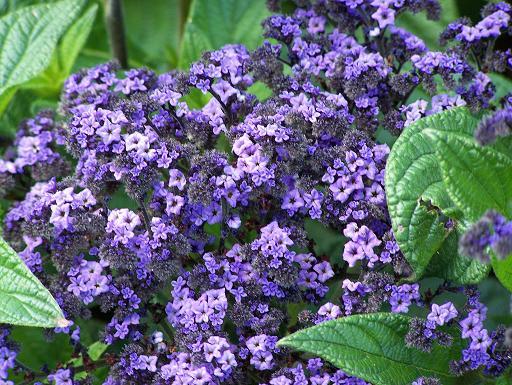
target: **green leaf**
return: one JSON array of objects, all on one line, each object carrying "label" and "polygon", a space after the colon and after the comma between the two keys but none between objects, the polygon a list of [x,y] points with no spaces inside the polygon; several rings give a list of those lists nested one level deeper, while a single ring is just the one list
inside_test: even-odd
[{"label": "green leaf", "polygon": [[59,95],[63,84],[73,69],[75,62],[89,35],[95,19],[98,7],[95,3],[76,22],[71,25],[62,37],[58,46],[52,56],[49,66],[41,73],[36,77],[27,82],[21,86],[25,89],[36,90],[39,95],[43,95],[56,98],[55,97]]},{"label": "green leaf", "polygon": [[[60,364],[68,361],[73,351],[69,336],[63,333],[53,334],[50,340],[44,329],[21,326],[14,326],[11,335],[13,341],[20,346],[20,350],[16,359],[25,366],[37,372],[46,364],[51,372]],[[13,379],[15,384],[23,383],[21,377],[19,383]]]},{"label": "green leaf", "polygon": [[263,19],[269,15],[265,5],[265,0],[213,0],[203,1],[193,0],[181,44],[181,50],[179,63],[181,68],[186,68],[194,61],[199,60],[203,52],[219,48],[228,43],[244,44],[249,49],[253,49],[263,41],[261,23]]},{"label": "green leaf", "polygon": [[486,323],[487,330],[494,330],[500,325],[512,325],[512,312],[504,311],[510,307],[510,294],[507,290],[495,277],[489,276],[478,285],[478,290],[481,294],[480,297],[480,301],[485,304],[488,309]]},{"label": "green leaf", "polygon": [[186,2],[182,0],[152,0],[150,7],[146,2],[138,0],[124,0],[123,7],[126,27],[126,35],[130,57],[160,70],[166,70],[177,67],[179,47],[188,8]]},{"label": "green leaf", "polygon": [[496,88],[496,90],[493,99],[496,103],[504,96],[509,93],[512,88],[512,80],[504,75],[492,72],[487,74],[491,79]]},{"label": "green leaf", "polygon": [[71,26],[62,38],[57,51],[62,72],[67,76],[70,74],[76,59],[80,51],[84,45],[90,33],[96,17],[98,6],[94,4]]},{"label": "green leaf", "polygon": [[399,17],[397,21],[397,25],[403,28],[421,38],[426,43],[429,48],[434,50],[440,48],[438,40],[441,33],[446,27],[450,23],[459,17],[457,5],[455,0],[441,0],[442,12],[441,10],[440,20],[428,20],[425,13],[414,14],[410,12],[406,12]]},{"label": "green leaf", "polygon": [[471,258],[467,258],[458,254],[458,247],[460,232],[456,231],[451,233],[443,243],[439,250],[435,252],[426,270],[425,275],[438,277],[460,284],[474,284],[479,282],[487,275],[490,270],[490,266],[485,264],[480,263],[476,260]]},{"label": "green leaf", "polygon": [[425,130],[426,134],[433,139],[443,178],[445,187],[448,193],[457,206],[461,208],[466,218],[472,221],[479,219],[488,209],[493,208],[508,216],[512,215],[510,204],[512,197],[512,159],[491,147],[478,145],[474,139],[465,135],[460,135],[455,132],[440,130]]},{"label": "green leaf", "polygon": [[0,238],[0,323],[4,323],[27,326],[48,327],[65,326],[69,323],[64,317],[60,308],[49,292],[31,272],[17,254],[4,240]]},{"label": "green leaf", "polygon": [[375,385],[399,385],[410,384],[419,377],[438,377],[443,385],[456,384],[456,377],[449,371],[449,364],[451,360],[460,358],[461,342],[456,337],[451,347],[434,346],[433,350],[429,353],[406,347],[404,339],[408,331],[410,318],[399,314],[383,313],[372,314],[356,315],[325,322],[310,328],[299,331],[279,341],[278,345],[288,347],[313,354],[326,360],[350,375],[358,377],[370,382]]},{"label": "green leaf", "polygon": [[394,145],[387,162],[386,179],[385,183],[388,206],[396,239],[402,251],[414,270],[415,276],[410,279],[420,278],[434,253],[439,249],[450,232],[445,226],[444,219],[440,212],[456,213],[457,209],[447,196],[444,190],[441,172],[438,167],[435,151],[430,142],[423,132],[423,128],[443,123],[436,118],[429,117],[420,120],[405,129]]},{"label": "green leaf", "polygon": [[512,255],[503,260],[499,260],[494,254],[491,259],[494,272],[496,276],[499,280],[508,290],[512,292]]},{"label": "green leaf", "polygon": [[0,18],[0,96],[4,95],[6,91],[27,81],[36,76],[47,67],[50,61],[58,40],[78,14],[85,0],[64,0],[59,2],[26,7]]},{"label": "green leaf", "polygon": [[[437,276],[459,283],[476,283],[488,274],[488,268],[478,262],[469,260],[458,254],[457,247],[458,234],[450,236],[454,229],[460,231],[467,221],[463,214],[464,205],[459,206],[448,194],[438,155],[438,143],[433,140],[434,133],[441,135],[452,135],[467,141],[473,141],[472,133],[478,122],[466,109],[457,108],[421,119],[405,129],[394,145],[388,160],[386,171],[386,193],[395,236],[403,253],[413,268],[414,274],[410,279],[417,279],[425,274]],[[455,227],[447,228],[446,224],[449,217],[455,221]]]},{"label": "green leaf", "polygon": [[108,347],[109,346],[99,341],[96,341],[88,347],[88,353],[90,357],[93,361],[97,361],[105,351]]}]

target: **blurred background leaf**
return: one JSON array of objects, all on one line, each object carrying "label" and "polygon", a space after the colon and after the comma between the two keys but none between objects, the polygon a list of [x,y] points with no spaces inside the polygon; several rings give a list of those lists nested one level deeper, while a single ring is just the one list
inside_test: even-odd
[{"label": "blurred background leaf", "polygon": [[425,11],[417,14],[407,13],[401,15],[398,20],[397,25],[422,38],[427,45],[432,50],[437,50],[440,48],[438,40],[440,35],[449,23],[453,21],[459,17],[459,8],[456,0],[441,0],[442,9],[439,21],[428,20]]},{"label": "blurred background leaf", "polygon": [[18,357],[19,361],[34,371],[38,371],[46,363],[50,369],[54,369],[58,364],[67,361],[72,351],[72,347],[68,343],[69,336],[63,334],[59,334],[50,339],[46,337],[44,333],[41,329],[17,326],[13,328],[12,333],[13,338],[22,348]]},{"label": "blurred background leaf", "polygon": [[203,52],[219,48],[227,43],[236,43],[243,44],[251,50],[263,41],[261,21],[269,15],[265,5],[265,0],[193,0],[181,44],[179,67],[184,69],[200,57]]},{"label": "blurred background leaf", "polygon": [[125,18],[126,30],[129,55],[149,67],[162,71],[177,67],[180,43],[183,33],[185,22],[190,5],[190,0],[152,0],[149,7],[147,2],[137,0],[127,0],[123,1]]}]

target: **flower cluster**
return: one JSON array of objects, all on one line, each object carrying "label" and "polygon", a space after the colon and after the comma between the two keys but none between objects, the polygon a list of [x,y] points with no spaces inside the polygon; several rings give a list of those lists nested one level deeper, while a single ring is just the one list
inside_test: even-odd
[{"label": "flower cluster", "polygon": [[452,363],[452,370],[458,374],[473,370],[480,367],[484,367],[484,372],[496,376],[503,372],[512,361],[510,353],[510,344],[508,347],[505,342],[505,329],[501,328],[491,332],[484,327],[484,323],[487,313],[487,307],[480,302],[477,293],[470,289],[466,293],[468,300],[466,317],[461,319],[459,322],[462,338],[470,341],[467,347],[462,353],[462,359]]},{"label": "flower cluster", "polygon": [[14,385],[14,382],[8,380],[9,374],[9,370],[13,369],[16,365],[15,361],[18,353],[18,350],[14,344],[8,340],[10,334],[10,330],[5,327],[1,327],[0,330],[0,383],[4,385]]},{"label": "flower cluster", "polygon": [[[290,14],[274,14],[263,22],[265,37],[274,39],[251,51],[240,45],[230,45],[205,54],[187,70],[158,74],[144,68],[123,71],[113,62],[74,73],[65,83],[58,115],[45,111],[22,124],[13,145],[0,161],[0,195],[13,201],[2,223],[5,237],[57,300],[72,324],[53,333],[67,333],[76,355],[82,357],[86,379],[79,378],[70,361],[55,368],[45,368],[43,381],[58,385],[88,384],[97,365],[109,366],[103,385],[139,384],[178,385],[256,384],[267,385],[367,385],[316,357],[307,359],[277,346],[277,340],[296,329],[350,315],[386,311],[419,314],[420,308],[431,307],[427,319],[413,318],[405,343],[429,352],[434,343],[449,345],[453,337],[442,329],[459,324],[469,344],[452,368],[457,374],[483,367],[487,376],[499,375],[510,363],[510,347],[501,328],[492,333],[483,328],[484,308],[472,293],[464,310],[449,302],[438,306],[432,301],[439,293],[461,291],[444,283],[434,295],[416,283],[404,283],[412,272],[394,237],[386,202],[385,169],[389,146],[376,140],[377,129],[385,127],[393,134],[426,115],[465,104],[476,111],[489,106],[495,89],[480,60],[481,50],[502,57],[486,45],[508,31],[511,8],[502,2],[485,8],[484,19],[473,28],[464,20],[451,24],[441,37],[451,48],[435,53],[418,37],[393,24],[400,13],[426,11],[430,19],[440,15],[437,0],[299,1]],[[510,253],[510,224],[492,212],[467,233],[461,244],[465,255],[483,258],[488,246],[501,256]],[[16,364],[17,347],[7,340],[8,329],[0,329],[0,383],[11,384],[10,377],[26,371],[30,379],[42,375]],[[100,363],[91,365],[77,320],[93,319],[102,323],[101,339],[108,351]],[[510,111],[505,106],[481,128],[484,144],[510,130]],[[341,243],[335,252],[327,251],[317,234],[333,231]],[[194,92],[210,99],[201,109],[190,107]],[[434,96],[428,101],[410,97],[420,86]],[[254,84],[265,84],[272,95],[262,98]],[[418,378],[415,385],[439,384],[436,378]],[[278,13],[281,1],[268,1],[272,9]],[[491,67],[495,71],[504,71],[510,63]]]},{"label": "flower cluster", "polygon": [[487,312],[486,306],[479,302],[479,294],[474,288],[469,287],[463,291],[467,298],[466,306],[464,308],[465,315],[459,313],[452,302],[447,302],[441,305],[432,304],[431,311],[424,320],[417,318],[411,320],[410,330],[406,338],[407,344],[426,351],[431,351],[434,341],[444,346],[452,343],[453,336],[439,329],[458,325],[462,340],[469,340],[467,348],[462,351],[462,356],[460,360],[451,362],[451,370],[457,375],[484,367],[484,372],[489,375],[498,376],[511,364],[510,347],[505,342],[505,330],[500,328],[490,333],[484,326]]},{"label": "flower cluster", "polygon": [[490,210],[478,221],[471,226],[460,240],[459,247],[461,254],[486,262],[490,261],[489,251],[492,250],[495,255],[500,259],[504,259],[512,253],[512,222],[508,221],[500,214],[493,210]]},{"label": "flower cluster", "polygon": [[482,11],[482,20],[473,26],[471,22],[468,18],[462,18],[450,23],[441,36],[441,44],[451,44],[458,53],[465,55],[468,54],[473,55],[479,68],[485,71],[496,71],[501,72],[512,64],[512,52],[509,50],[504,51],[492,49],[496,41],[503,35],[507,33],[512,13],[512,8],[509,3],[501,2],[496,3],[489,3]]},{"label": "flower cluster", "polygon": [[480,123],[475,133],[475,137],[478,143],[482,145],[491,144],[501,137],[505,137],[511,135],[512,125],[512,104],[507,103],[507,106],[503,109],[497,111],[488,117]]}]

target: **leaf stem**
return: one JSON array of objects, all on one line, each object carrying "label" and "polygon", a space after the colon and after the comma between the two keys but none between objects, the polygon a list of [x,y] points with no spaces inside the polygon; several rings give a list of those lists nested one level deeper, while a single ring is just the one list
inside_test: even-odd
[{"label": "leaf stem", "polygon": [[105,0],[105,5],[106,25],[111,48],[114,58],[118,60],[123,69],[128,67],[128,60],[124,28],[124,23],[121,0]]}]

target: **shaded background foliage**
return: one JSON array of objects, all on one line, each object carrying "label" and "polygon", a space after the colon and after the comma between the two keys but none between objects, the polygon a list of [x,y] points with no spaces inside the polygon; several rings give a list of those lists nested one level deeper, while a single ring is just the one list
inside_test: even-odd
[{"label": "shaded background foliage", "polygon": [[[122,0],[129,66],[146,66],[160,73],[175,68],[186,68],[194,61],[200,58],[202,52],[219,48],[228,43],[241,43],[252,49],[263,41],[260,23],[268,14],[264,0]],[[83,67],[89,67],[112,59],[105,24],[105,2],[101,0],[88,0],[82,9],[81,16],[74,21],[60,40],[49,66],[35,78],[11,90],[10,99],[3,110],[0,106],[0,155],[12,139],[21,120],[33,115],[42,109],[57,106],[61,86],[69,74]],[[467,16],[476,22],[479,18],[479,11],[486,0],[441,0],[443,11],[441,21],[435,22],[426,20],[424,15],[404,15],[397,23],[419,36],[434,50],[438,45],[437,38],[448,22],[462,16]],[[25,365],[36,370],[44,364],[55,365],[70,355],[70,349],[60,339],[66,336],[59,336],[50,342],[46,341],[42,330],[19,327],[14,327],[13,338],[23,346],[19,359]],[[488,326],[494,329],[499,323],[512,324],[512,316],[502,310],[511,306],[506,290],[492,276],[481,282],[482,301],[489,306]],[[338,259],[343,242],[339,235],[311,224],[309,232],[316,242],[319,254],[325,254]],[[99,317],[81,324],[84,343],[91,345],[98,340],[98,333],[106,321]],[[0,0],[0,17],[28,5],[47,3],[43,0]],[[198,92],[190,101],[194,107],[204,104],[208,98]],[[126,198],[120,194],[112,203],[112,207],[129,207]],[[503,89],[498,89],[498,95],[511,88],[512,82],[504,78],[500,83]],[[267,91],[257,83],[252,91],[264,98]],[[423,287],[433,287],[438,283],[435,278],[423,281]],[[419,91],[410,97],[409,103],[422,96]],[[390,136],[382,131],[381,140],[392,141]],[[0,219],[7,204],[0,201]],[[69,37],[73,28],[81,31],[78,35]],[[39,348],[43,343],[45,347],[43,352]]]}]

